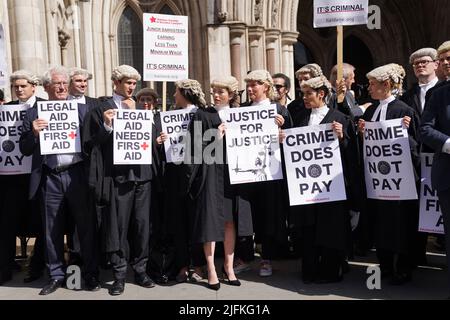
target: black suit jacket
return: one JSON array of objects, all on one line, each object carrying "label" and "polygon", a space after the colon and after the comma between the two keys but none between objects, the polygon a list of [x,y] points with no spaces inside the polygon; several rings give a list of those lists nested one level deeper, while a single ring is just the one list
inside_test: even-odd
[{"label": "black suit jacket", "polygon": [[[23,121],[23,131],[21,135],[19,143],[20,151],[26,156],[32,156],[32,167],[30,180],[29,197],[31,200],[35,197],[41,183],[42,169],[44,156],[41,155],[40,142],[39,137],[36,137],[33,133],[32,126],[32,122],[38,118],[37,102],[32,108],[28,109],[25,117]],[[78,111],[80,128],[81,138],[83,140],[82,132],[83,132],[84,119],[87,114],[87,106],[82,104],[78,104]]]},{"label": "black suit jacket", "polygon": [[420,99],[420,87],[417,83],[415,84],[414,84],[412,88],[405,92],[400,98],[400,100],[404,102],[413,109],[420,115],[422,114],[422,107]]},{"label": "black suit jacket", "polygon": [[450,137],[450,83],[435,90],[426,104],[422,117],[420,130],[422,142],[433,149],[435,153],[432,168],[432,184],[435,189],[439,191],[444,191],[450,189],[450,154],[444,153],[443,154],[442,149],[445,143]]}]

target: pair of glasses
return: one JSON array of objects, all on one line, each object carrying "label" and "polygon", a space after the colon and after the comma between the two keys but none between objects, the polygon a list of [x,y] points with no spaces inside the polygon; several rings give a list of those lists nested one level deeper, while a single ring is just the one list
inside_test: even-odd
[{"label": "pair of glasses", "polygon": [[274,87],[278,90],[285,87],[284,85],[274,85]]},{"label": "pair of glasses", "polygon": [[415,67],[419,67],[421,65],[426,66],[430,63],[435,61],[431,60],[419,60],[421,61],[417,61],[412,64],[414,68]]}]

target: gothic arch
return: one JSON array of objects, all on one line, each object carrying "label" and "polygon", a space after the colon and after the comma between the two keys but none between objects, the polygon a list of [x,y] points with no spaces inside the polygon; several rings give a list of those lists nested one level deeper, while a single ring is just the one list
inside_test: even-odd
[{"label": "gothic arch", "polygon": [[159,13],[164,6],[166,5],[173,11],[175,15],[182,15],[181,11],[180,10],[176,4],[171,0],[162,0],[153,8],[155,9],[153,9],[155,13]]}]

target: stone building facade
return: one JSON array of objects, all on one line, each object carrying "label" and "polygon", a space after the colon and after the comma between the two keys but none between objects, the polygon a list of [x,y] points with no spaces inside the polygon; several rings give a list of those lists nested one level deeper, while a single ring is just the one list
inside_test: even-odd
[{"label": "stone building facade", "polygon": [[[334,28],[312,29],[312,0],[54,0],[0,0],[0,22],[4,27],[7,46],[7,59],[9,71],[25,68],[40,74],[50,65],[80,66],[94,72],[94,77],[89,86],[89,94],[93,96],[111,95],[112,91],[110,78],[112,67],[124,63],[130,64],[142,71],[142,14],[146,12],[183,15],[189,16],[189,54],[190,58],[189,76],[200,81],[208,89],[211,79],[219,75],[235,75],[244,89],[243,79],[249,70],[265,68],[272,73],[283,72],[293,79],[296,68],[308,62],[318,62],[328,74],[335,60],[336,48]],[[361,79],[368,69],[389,62],[407,64],[410,52],[425,46],[435,47],[447,39],[449,26],[446,8],[450,7],[450,0],[373,0],[369,3],[378,5],[381,10],[381,30],[368,30],[366,26],[345,27],[345,60],[356,65]],[[144,82],[143,86],[162,88],[161,84]],[[173,88],[173,84],[169,84],[169,97]],[[11,94],[9,88],[5,88],[7,96]]]}]

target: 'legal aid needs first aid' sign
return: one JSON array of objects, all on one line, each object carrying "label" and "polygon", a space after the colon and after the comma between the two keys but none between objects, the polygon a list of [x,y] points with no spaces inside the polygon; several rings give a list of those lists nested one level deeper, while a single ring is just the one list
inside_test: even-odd
[{"label": "'legal aid needs first aid' sign", "polygon": [[368,23],[368,0],[314,0],[314,28],[352,25],[362,25]]}]

